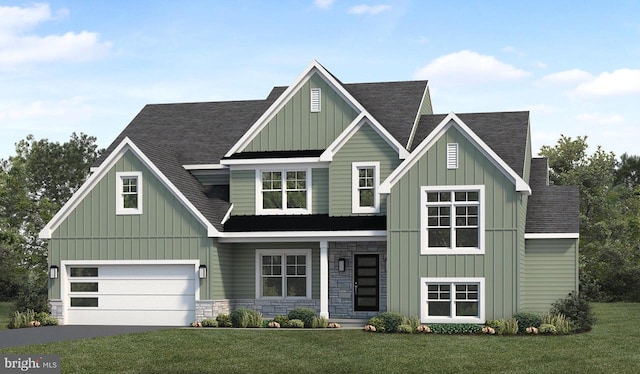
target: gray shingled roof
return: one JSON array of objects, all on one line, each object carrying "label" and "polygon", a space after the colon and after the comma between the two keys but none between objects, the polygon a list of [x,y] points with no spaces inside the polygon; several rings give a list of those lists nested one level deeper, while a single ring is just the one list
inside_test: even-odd
[{"label": "gray shingled roof", "polygon": [[525,231],[528,233],[541,233],[545,234],[556,233],[579,233],[579,191],[578,186],[548,186],[547,158],[533,158],[531,164],[530,186],[533,194],[529,197]]},{"label": "gray shingled roof", "polygon": [[[522,178],[524,174],[524,164],[529,126],[529,111],[520,112],[465,113],[455,114],[502,159]],[[445,114],[422,115],[421,117],[414,138],[412,147],[414,148],[426,138],[446,116]]]}]

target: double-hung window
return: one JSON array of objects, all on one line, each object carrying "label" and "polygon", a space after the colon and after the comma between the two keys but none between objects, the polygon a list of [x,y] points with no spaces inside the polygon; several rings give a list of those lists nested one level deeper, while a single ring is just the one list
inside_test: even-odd
[{"label": "double-hung window", "polygon": [[277,170],[257,171],[258,185],[256,198],[257,206],[257,213],[268,214],[305,214],[310,212],[310,170]]},{"label": "double-hung window", "polygon": [[116,213],[121,215],[134,214],[142,214],[142,172],[118,172],[116,175]]},{"label": "double-hung window", "polygon": [[422,322],[431,322],[440,323],[457,322],[480,323],[484,323],[484,278],[421,278],[421,318]]},{"label": "double-hung window", "polygon": [[422,187],[421,228],[421,254],[484,254],[484,186],[459,186],[441,187]]},{"label": "double-hung window", "polygon": [[311,250],[256,250],[256,268],[258,269],[256,277],[256,298],[311,298]]},{"label": "double-hung window", "polygon": [[380,162],[354,162],[352,165],[352,213],[378,213],[380,204],[378,191]]}]

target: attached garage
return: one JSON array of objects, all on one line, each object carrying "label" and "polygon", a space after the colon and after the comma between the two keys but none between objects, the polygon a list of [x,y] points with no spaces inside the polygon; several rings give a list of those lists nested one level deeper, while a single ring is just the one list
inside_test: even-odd
[{"label": "attached garage", "polygon": [[63,263],[63,286],[64,290],[63,301],[65,305],[65,324],[76,325],[145,325],[168,326],[186,326],[195,320],[195,303],[199,282],[197,275],[197,266],[196,262],[186,263],[182,261],[174,263],[135,263],[127,262],[97,263],[91,262]]}]

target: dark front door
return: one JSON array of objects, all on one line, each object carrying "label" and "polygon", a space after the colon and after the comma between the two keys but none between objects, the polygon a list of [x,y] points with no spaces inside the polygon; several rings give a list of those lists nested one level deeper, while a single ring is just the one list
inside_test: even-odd
[{"label": "dark front door", "polygon": [[355,311],[379,311],[379,255],[375,254],[367,254],[365,255],[355,255],[354,277]]}]

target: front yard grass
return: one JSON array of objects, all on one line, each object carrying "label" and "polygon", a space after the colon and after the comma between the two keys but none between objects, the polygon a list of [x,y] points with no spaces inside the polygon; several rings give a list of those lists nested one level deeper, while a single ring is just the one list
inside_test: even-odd
[{"label": "front yard grass", "polygon": [[287,330],[265,329],[252,330],[232,329],[178,329],[30,346],[0,349],[0,353],[61,354],[63,372],[193,373],[260,372],[270,373],[307,372],[345,373],[366,372],[403,373],[426,372],[449,373],[453,372],[568,373],[599,372],[636,373],[640,364],[640,303],[614,303],[610,304],[593,304],[598,320],[591,332],[566,336],[453,336],[426,334],[392,334],[368,333],[361,330]]},{"label": "front yard grass", "polygon": [[0,330],[5,329],[6,329],[10,319],[10,314],[14,308],[14,304],[10,302],[0,302]]}]

